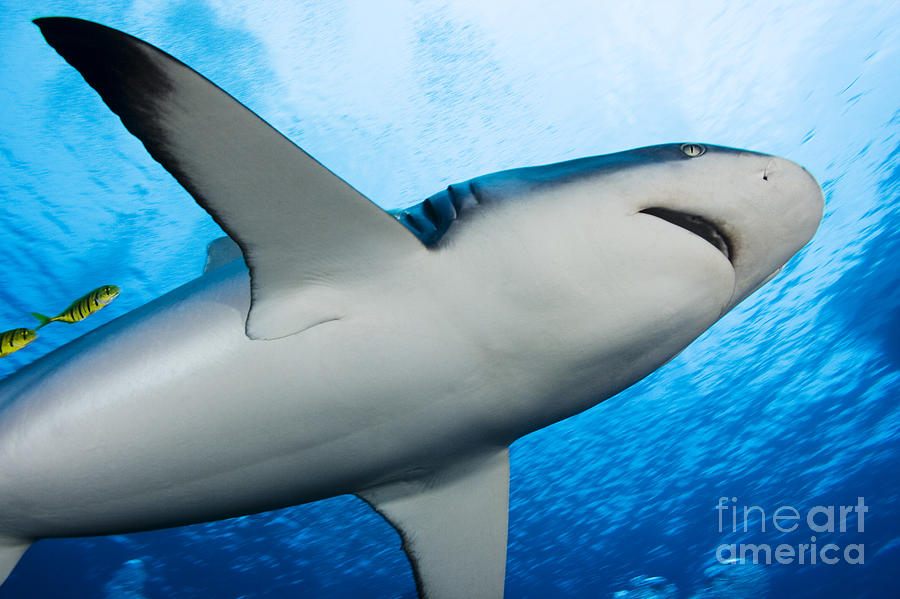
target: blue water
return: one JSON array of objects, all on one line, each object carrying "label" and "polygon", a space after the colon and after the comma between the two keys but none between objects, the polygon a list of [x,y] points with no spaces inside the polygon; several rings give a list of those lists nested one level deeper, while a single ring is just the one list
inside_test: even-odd
[{"label": "blue water", "polygon": [[[125,1],[104,3],[0,0],[0,233],[0,330],[31,324],[29,311],[54,312],[101,283],[122,286],[120,299],[79,325],[47,327],[36,343],[0,361],[0,377],[200,274],[206,244],[223,233],[123,128],[84,81],[49,48],[29,19],[56,14],[88,18],[128,31],[165,49],[204,73],[386,209],[409,205],[456,181],[505,168],[538,164],[663,142],[694,140],[775,153],[803,163],[826,191],[826,217],[815,239],[774,279],[660,371],[597,408],[521,439],[512,446],[511,514],[507,582],[508,598],[682,597],[865,598],[900,596],[895,569],[900,560],[900,251],[900,5],[891,2],[737,3],[628,9],[623,3],[569,3],[551,9],[514,1],[470,2]],[[0,598],[161,598],[414,597],[414,583],[396,533],[354,497],[341,498],[231,521],[134,535],[36,543],[0,591]],[[808,525],[785,535],[751,522],[747,533],[718,532],[717,501],[733,497],[771,512],[786,504],[805,514],[815,506],[868,505],[862,532],[854,512],[846,532],[816,534],[819,545],[864,545],[864,564],[719,565],[715,550],[728,543],[809,544]]]}]

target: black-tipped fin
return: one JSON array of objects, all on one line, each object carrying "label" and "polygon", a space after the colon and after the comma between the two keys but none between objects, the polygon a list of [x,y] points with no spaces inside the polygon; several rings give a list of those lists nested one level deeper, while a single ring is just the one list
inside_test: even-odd
[{"label": "black-tipped fin", "polygon": [[371,270],[389,270],[398,259],[425,248],[394,219],[218,87],[176,59],[141,40],[105,26],[83,20],[55,17],[35,20],[49,44],[85,78],[134,135],[142,141],[150,154],[170,172],[240,247],[251,274],[251,307],[246,326],[249,337],[270,339],[286,336],[343,316],[342,285],[349,278],[364,276]]}]

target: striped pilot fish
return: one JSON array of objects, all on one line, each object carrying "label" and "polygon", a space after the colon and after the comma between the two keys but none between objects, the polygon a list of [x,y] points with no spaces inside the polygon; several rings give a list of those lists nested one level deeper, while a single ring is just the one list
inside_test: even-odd
[{"label": "striped pilot fish", "polygon": [[4,357],[24,347],[34,341],[37,337],[35,330],[24,328],[17,328],[0,333],[0,357]]},{"label": "striped pilot fish", "polygon": [[49,317],[39,313],[31,312],[41,323],[37,328],[40,328],[53,321],[72,323],[80,321],[113,301],[120,293],[119,287],[112,285],[104,285],[76,300],[60,314],[54,317]]}]

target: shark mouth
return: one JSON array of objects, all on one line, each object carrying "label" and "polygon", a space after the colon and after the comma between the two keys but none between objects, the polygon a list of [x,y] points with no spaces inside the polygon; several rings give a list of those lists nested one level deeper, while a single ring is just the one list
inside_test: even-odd
[{"label": "shark mouth", "polygon": [[719,228],[709,221],[702,217],[665,208],[652,207],[639,212],[654,216],[684,229],[704,239],[722,253],[728,260],[733,262],[731,246],[729,239]]}]

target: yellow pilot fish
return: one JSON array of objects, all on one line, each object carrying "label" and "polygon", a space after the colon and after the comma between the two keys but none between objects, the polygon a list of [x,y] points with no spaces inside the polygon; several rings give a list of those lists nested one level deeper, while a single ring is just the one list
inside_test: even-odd
[{"label": "yellow pilot fish", "polygon": [[24,347],[29,344],[37,338],[37,334],[35,330],[23,328],[18,328],[0,333],[0,357],[4,357]]},{"label": "yellow pilot fish", "polygon": [[92,291],[86,295],[74,301],[71,305],[58,315],[54,317],[49,317],[39,313],[33,312],[32,315],[42,322],[37,328],[38,329],[53,321],[71,323],[78,322],[111,302],[119,295],[120,291],[118,287],[114,285],[105,285]]}]

